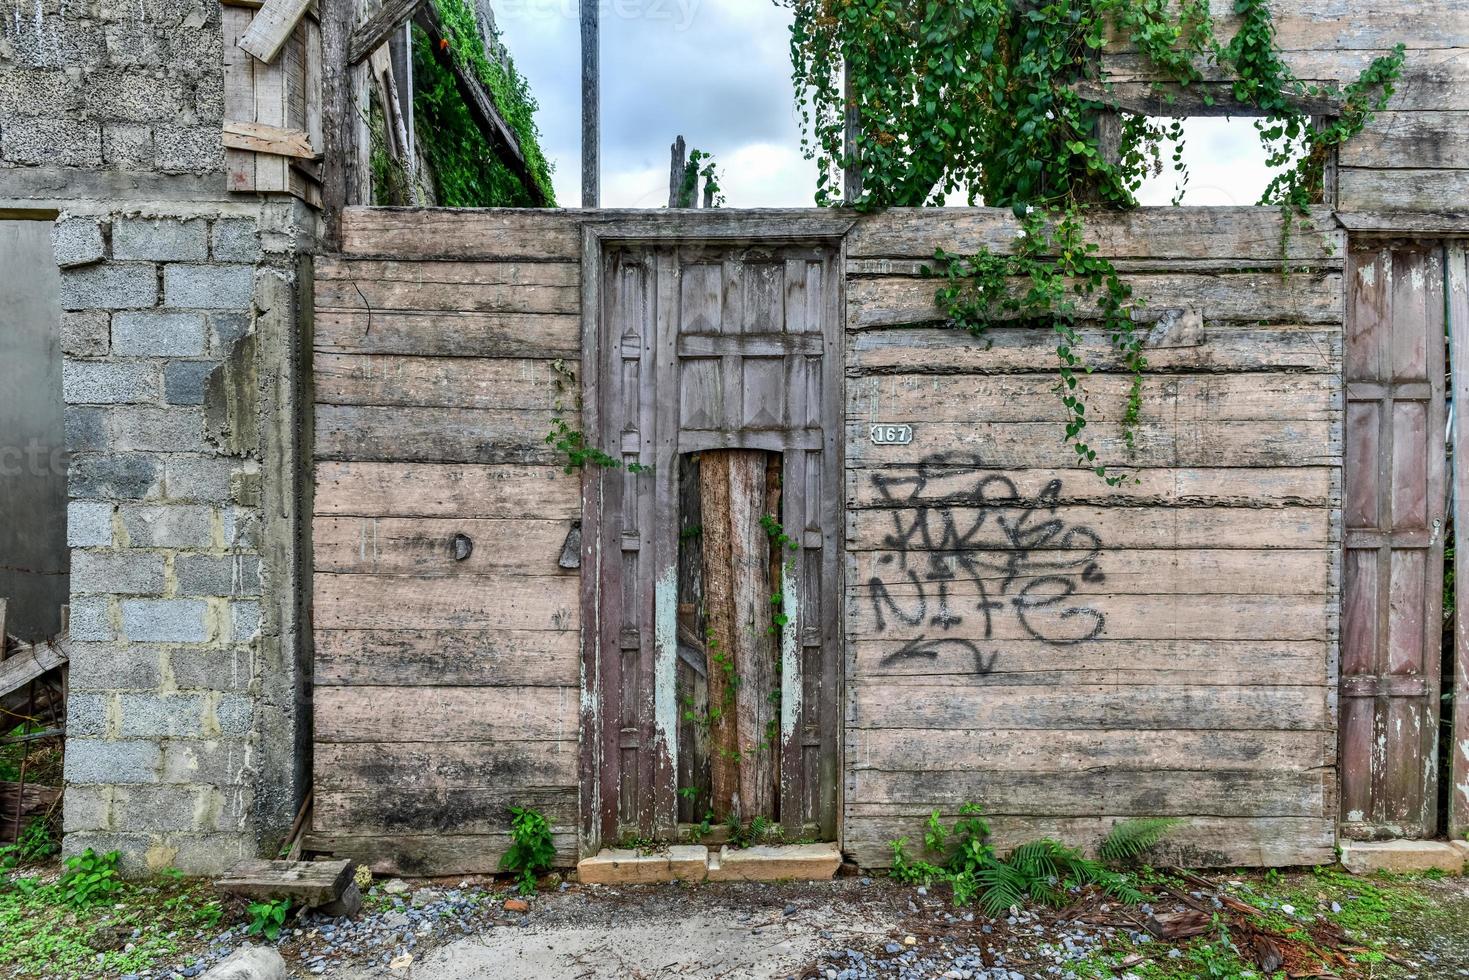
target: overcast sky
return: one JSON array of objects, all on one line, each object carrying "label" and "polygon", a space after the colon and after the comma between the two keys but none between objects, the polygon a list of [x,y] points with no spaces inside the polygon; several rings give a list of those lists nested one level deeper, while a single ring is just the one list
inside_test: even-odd
[{"label": "overcast sky", "polygon": [[[800,153],[800,131],[791,82],[788,43],[789,11],[768,0],[602,0],[602,205],[651,208],[667,204],[669,145],[680,133],[695,147],[715,153],[729,207],[813,205],[816,171]],[[492,0],[505,43],[540,104],[539,122],[543,148],[555,165],[554,183],[560,205],[580,204],[580,68],[577,0]],[[1249,120],[1198,119],[1189,121],[1186,154],[1191,173],[1185,204],[1253,204],[1269,177]],[[1168,204],[1173,196],[1172,171],[1144,186],[1143,204]]]}]

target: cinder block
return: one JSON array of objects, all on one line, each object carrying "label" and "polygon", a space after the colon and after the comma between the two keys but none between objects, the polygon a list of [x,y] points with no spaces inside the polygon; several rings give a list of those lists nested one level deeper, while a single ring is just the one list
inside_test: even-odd
[{"label": "cinder block", "polygon": [[205,398],[206,382],[209,377],[219,366],[219,362],[211,361],[172,361],[165,366],[164,385],[165,400],[172,405],[203,405]]},{"label": "cinder block", "polygon": [[87,501],[71,501],[68,505],[67,528],[67,542],[69,547],[105,547],[112,545],[112,517],[115,507],[110,503]]},{"label": "cinder block", "polygon": [[595,856],[581,860],[577,867],[578,880],[585,884],[623,885],[667,882],[672,880],[703,881],[707,873],[708,849],[700,845],[676,845],[648,853],[625,849],[604,849]]},{"label": "cinder block", "polygon": [[141,784],[116,787],[112,793],[112,810],[115,826],[119,829],[155,832],[199,830],[202,822],[204,804],[200,799],[200,790],[186,784],[158,785]]},{"label": "cinder block", "polygon": [[83,357],[97,357],[107,355],[110,349],[110,314],[102,311],[76,311],[62,314],[60,332],[61,348],[64,354]]},{"label": "cinder block", "polygon": [[68,785],[63,798],[63,825],[68,833],[75,831],[104,831],[112,829],[111,808],[112,789],[108,786]]},{"label": "cinder block", "polygon": [[127,599],[120,603],[123,634],[129,641],[203,643],[211,639],[207,619],[207,602],[195,599]]},{"label": "cinder block", "polygon": [[102,150],[104,165],[132,169],[153,169],[155,159],[152,127],[144,123],[104,122],[102,128]]},{"label": "cinder block", "polygon": [[158,694],[154,693],[123,693],[118,696],[119,736],[123,738],[157,738],[161,737],[202,738],[207,736],[205,716],[208,705],[208,696],[197,693]]},{"label": "cinder block", "polygon": [[63,398],[69,404],[123,404],[156,402],[161,394],[161,372],[156,364],[142,362],[80,361],[67,358],[62,364],[62,377]]},{"label": "cinder block", "polygon": [[249,757],[248,743],[243,739],[174,739],[165,741],[162,746],[162,766],[159,781],[167,783],[186,783],[224,787],[243,785]]},{"label": "cinder block", "polygon": [[159,171],[167,173],[210,173],[224,170],[224,157],[221,133],[217,123],[212,127],[195,127],[161,124],[154,126],[153,137],[156,165]]},{"label": "cinder block", "polygon": [[710,858],[708,881],[742,881],[825,880],[833,878],[842,861],[840,852],[835,843],[820,844],[768,846],[762,845],[741,849],[725,846],[720,849],[717,859]]},{"label": "cinder block", "polygon": [[143,451],[159,453],[176,452],[201,452],[205,450],[203,413],[198,407],[172,406],[165,408],[131,406],[111,410],[110,435],[112,448],[121,451]]},{"label": "cinder block", "polygon": [[155,267],[151,264],[116,264],[108,263],[63,270],[61,276],[60,300],[63,310],[108,310],[151,307],[157,304],[158,285]]},{"label": "cinder block", "polygon": [[[53,117],[7,117],[0,151],[4,160],[21,165],[54,165],[68,167],[96,167],[102,164],[101,124],[82,119]],[[7,35],[7,42],[30,34],[28,30]]]},{"label": "cinder block", "polygon": [[69,797],[75,786],[91,784],[130,784],[155,782],[163,771],[163,751],[158,742],[139,740],[109,741],[93,738],[68,738],[63,770]]},{"label": "cinder block", "polygon": [[240,340],[249,333],[252,323],[252,315],[247,312],[218,311],[207,314],[209,324],[211,343],[211,353],[220,356],[228,356]]},{"label": "cinder block", "polygon": [[207,344],[205,323],[203,313],[159,311],[117,313],[112,320],[112,352],[118,356],[165,357],[191,357],[204,355]]},{"label": "cinder block", "polygon": [[112,234],[113,258],[119,260],[202,261],[208,258],[207,222],[201,218],[183,220],[167,218],[122,218],[114,223]]},{"label": "cinder block", "polygon": [[69,489],[71,497],[131,500],[142,500],[156,493],[161,487],[161,470],[153,456],[142,454],[89,454],[72,455],[69,467]]},{"label": "cinder block", "polygon": [[1408,840],[1366,842],[1346,841],[1341,844],[1341,864],[1350,872],[1361,875],[1382,871],[1401,873],[1437,870],[1458,874],[1464,872],[1465,854],[1450,844],[1439,841]]},{"label": "cinder block", "polygon": [[262,256],[255,220],[245,218],[221,218],[214,222],[212,230],[212,256],[217,262],[257,262]]},{"label": "cinder block", "polygon": [[159,547],[203,550],[213,545],[213,511],[208,506],[183,504],[166,505],[124,505],[120,508],[124,527],[130,544],[135,547]]},{"label": "cinder block", "polygon": [[72,593],[105,593],[139,595],[160,595],[164,589],[164,562],[162,553],[134,550],[104,551],[76,550],[72,553],[70,575]]},{"label": "cinder block", "polygon": [[168,664],[176,689],[232,693],[244,692],[250,684],[253,658],[252,651],[248,648],[233,646],[219,647],[185,647],[169,651]]},{"label": "cinder block", "polygon": [[166,461],[164,469],[165,496],[172,500],[226,503],[231,500],[231,487],[235,474],[253,465],[250,461],[219,457],[200,456],[196,457],[171,457]]},{"label": "cinder block", "polygon": [[68,453],[77,453],[90,451],[103,451],[110,448],[106,409],[100,407],[69,405],[64,410],[64,423],[65,445]]},{"label": "cinder block", "polygon": [[67,732],[68,740],[90,736],[101,737],[108,735],[108,710],[110,699],[108,695],[77,692],[67,697]]},{"label": "cinder block", "polygon": [[71,645],[69,684],[71,690],[104,692],[124,690],[142,690],[155,691],[163,686],[162,651],[156,647],[127,643],[102,643],[73,641]]},{"label": "cinder block", "polygon": [[[177,594],[191,596],[255,596],[261,593],[260,559],[256,556],[235,554],[231,555],[178,555],[174,564],[177,586]],[[254,613],[254,620],[259,620],[258,605]]]},{"label": "cinder block", "polygon": [[53,251],[57,265],[64,269],[94,263],[102,260],[106,253],[101,224],[95,217],[61,218],[53,225]]},{"label": "cinder block", "polygon": [[164,268],[164,296],[166,305],[183,309],[208,309],[247,310],[252,307],[254,267],[247,265],[169,265]]},{"label": "cinder block", "polygon": [[135,876],[159,869],[149,866],[146,856],[159,841],[159,836],[142,833],[126,833],[99,831],[75,831],[67,827],[62,843],[62,859],[78,855],[90,849],[100,854],[116,850],[120,853],[119,868],[125,875]]},{"label": "cinder block", "polygon": [[106,596],[71,596],[69,611],[69,636],[73,641],[94,642],[106,642],[115,639],[115,633],[110,617],[110,599]]},{"label": "cinder block", "polygon": [[166,834],[166,846],[171,856],[170,864],[185,874],[199,876],[220,874],[244,858],[255,856],[255,845],[249,834],[239,833],[177,834]]},{"label": "cinder block", "polygon": [[231,641],[238,643],[246,643],[256,638],[260,634],[261,618],[261,609],[259,601],[237,601],[230,603]]},{"label": "cinder block", "polygon": [[222,513],[223,530],[226,547],[250,550],[259,550],[261,540],[261,515],[256,509],[245,507],[234,507],[225,509]]},{"label": "cinder block", "polygon": [[219,697],[215,706],[215,718],[218,730],[217,734],[228,737],[244,737],[250,733],[254,705],[251,698],[235,694],[224,694]]}]

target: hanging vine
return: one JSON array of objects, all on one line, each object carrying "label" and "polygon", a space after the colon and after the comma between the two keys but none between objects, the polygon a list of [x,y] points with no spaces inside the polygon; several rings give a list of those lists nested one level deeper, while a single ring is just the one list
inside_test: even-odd
[{"label": "hanging vine", "polygon": [[[1112,33],[1129,40],[1166,83],[1184,87],[1202,82],[1204,65],[1215,64],[1233,78],[1232,99],[1254,110],[1269,166],[1279,170],[1260,203],[1280,206],[1286,217],[1283,234],[1323,196],[1325,166],[1333,149],[1359,132],[1390,98],[1404,58],[1401,46],[1370,64],[1356,81],[1337,94],[1300,82],[1281,58],[1266,0],[1234,0],[1240,29],[1225,44],[1215,35],[1206,0],[777,0],[794,11],[790,43],[795,87],[802,94],[803,151],[819,165],[817,203],[869,209],[940,205],[961,192],[970,202],[1014,209],[1021,227],[1009,251],[960,256],[939,252],[930,273],[942,279],[936,299],[953,324],[980,336],[996,323],[1052,324],[1057,335],[1058,391],[1066,415],[1065,440],[1085,464],[1112,483],[1121,483],[1085,438],[1087,419],[1082,378],[1095,367],[1079,353],[1081,322],[1097,320],[1132,381],[1120,422],[1124,446],[1134,448],[1146,365],[1133,315],[1142,301],[1085,239],[1085,215],[1095,208],[1133,208],[1145,176],[1162,171],[1164,145],[1174,144],[1172,163],[1185,186],[1181,120],[1158,121],[1118,110],[1095,97],[1100,51]],[[1302,99],[1339,94],[1341,107],[1333,118],[1315,123],[1301,107]],[[861,195],[842,202],[840,173],[854,161],[861,160]],[[1114,141],[1104,137],[1114,112],[1119,123]],[[853,146],[847,147],[848,115],[855,121]]]}]

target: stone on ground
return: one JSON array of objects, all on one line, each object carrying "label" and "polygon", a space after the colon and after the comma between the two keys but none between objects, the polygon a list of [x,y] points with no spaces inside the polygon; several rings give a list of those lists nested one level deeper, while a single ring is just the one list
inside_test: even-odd
[{"label": "stone on ground", "polygon": [[290,980],[286,965],[280,954],[273,948],[246,944],[203,975],[202,980]]}]

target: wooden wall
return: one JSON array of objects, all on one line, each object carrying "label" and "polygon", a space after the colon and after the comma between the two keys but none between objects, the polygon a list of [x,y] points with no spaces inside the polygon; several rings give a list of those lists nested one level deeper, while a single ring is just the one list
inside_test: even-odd
[{"label": "wooden wall", "polygon": [[[344,254],[317,260],[314,358],[316,486],[314,513],[315,738],[313,831],[307,846],[359,858],[386,872],[447,874],[495,868],[508,841],[507,807],[533,805],[551,818],[564,864],[576,858],[580,610],[578,572],[558,567],[568,530],[581,516],[580,481],[545,441],[560,398],[570,427],[578,428],[575,390],[559,394],[555,359],[580,367],[580,232],[573,218],[558,212],[404,212],[354,208],[344,218]],[[460,533],[473,541],[469,556],[456,561],[451,542]]]},{"label": "wooden wall", "polygon": [[[1375,3],[1348,3],[1341,0],[1270,0],[1284,62],[1303,80],[1340,87],[1354,80],[1369,63],[1401,42],[1407,48],[1402,78],[1388,107],[1363,133],[1340,148],[1336,204],[1341,211],[1376,213],[1396,211],[1442,212],[1463,215],[1469,207],[1469,83],[1469,0],[1391,0]],[[1104,54],[1104,75],[1129,95],[1144,95],[1154,72],[1130,45],[1116,41]],[[1237,23],[1233,0],[1210,0],[1218,36],[1227,42]],[[1194,104],[1208,85],[1179,99],[1179,114],[1221,111]]]},{"label": "wooden wall", "polygon": [[[1163,815],[1187,818],[1170,845],[1189,864],[1302,864],[1332,859],[1336,816],[1336,670],[1342,387],[1342,236],[1337,231],[1294,234],[1289,243],[1293,275],[1281,277],[1279,217],[1268,209],[1153,209],[1091,222],[1093,234],[1157,316],[1170,309],[1202,315],[1202,327],[1155,328],[1132,483],[1116,489],[1069,463],[1054,382],[1056,338],[1048,330],[998,329],[985,344],[939,323],[932,282],[915,275],[937,247],[969,255],[981,245],[1002,248],[1015,232],[1006,211],[892,212],[863,219],[846,239],[848,318],[845,849],[864,865],[887,865],[895,836],[920,844],[924,820],[934,808],[951,817],[965,801],[982,804],[1003,844],[1049,834],[1093,844],[1118,817]],[[1118,416],[1126,380],[1094,331],[1086,346],[1104,368],[1089,379],[1088,439],[1111,459],[1119,458]],[[871,423],[910,424],[911,445],[876,446],[868,436]]]}]

